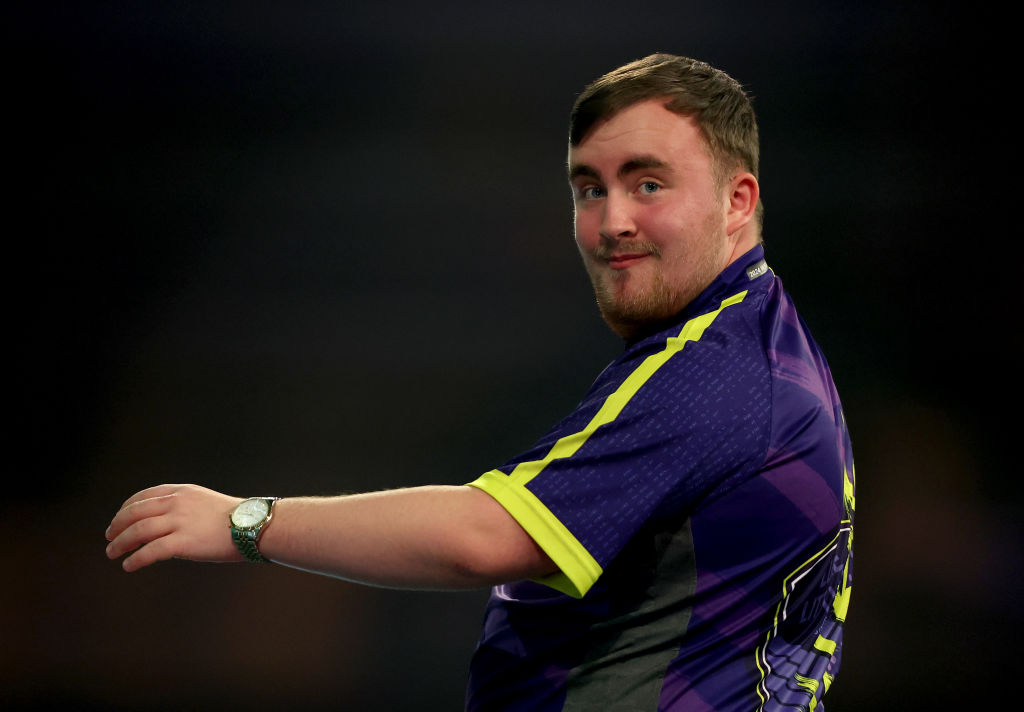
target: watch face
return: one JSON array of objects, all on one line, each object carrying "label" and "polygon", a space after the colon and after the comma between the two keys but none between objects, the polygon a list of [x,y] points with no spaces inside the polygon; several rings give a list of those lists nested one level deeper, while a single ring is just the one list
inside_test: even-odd
[{"label": "watch face", "polygon": [[266,500],[260,499],[249,499],[239,504],[233,512],[231,516],[231,520],[233,525],[240,528],[247,528],[256,526],[266,518],[270,508],[270,504]]}]

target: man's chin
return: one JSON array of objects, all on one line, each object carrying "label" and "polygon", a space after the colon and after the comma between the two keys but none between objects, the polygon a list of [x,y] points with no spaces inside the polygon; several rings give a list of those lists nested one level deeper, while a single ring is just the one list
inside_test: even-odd
[{"label": "man's chin", "polygon": [[610,328],[622,338],[630,339],[674,317],[682,307],[677,306],[680,300],[667,286],[659,273],[645,283],[635,274],[625,273],[609,279],[604,275],[605,279],[594,280],[595,294],[601,314]]},{"label": "man's chin", "polygon": [[672,319],[678,311],[664,304],[656,305],[647,304],[641,305],[604,304],[599,301],[599,306],[602,316],[611,330],[624,339],[631,339],[648,332],[656,330],[658,326]]}]

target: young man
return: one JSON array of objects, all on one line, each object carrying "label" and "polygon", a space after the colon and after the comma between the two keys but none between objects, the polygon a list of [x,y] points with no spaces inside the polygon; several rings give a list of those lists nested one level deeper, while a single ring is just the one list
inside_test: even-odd
[{"label": "young man", "polygon": [[703,63],[669,55],[653,55],[613,71],[587,87],[574,106],[570,122],[569,175],[574,195],[576,239],[605,321],[627,342],[625,352],[602,372],[578,408],[523,454],[463,487],[426,487],[342,497],[246,501],[191,485],[166,485],[142,491],[125,502],[108,529],[108,557],[122,556],[128,571],[171,557],[210,561],[264,560],[375,585],[441,588],[495,585],[470,673],[467,710],[737,710],[816,709],[839,668],[842,628],[849,602],[854,482],[852,454],[838,398],[823,356],[763,256],[760,235],[757,128],[750,102],[734,79]]}]

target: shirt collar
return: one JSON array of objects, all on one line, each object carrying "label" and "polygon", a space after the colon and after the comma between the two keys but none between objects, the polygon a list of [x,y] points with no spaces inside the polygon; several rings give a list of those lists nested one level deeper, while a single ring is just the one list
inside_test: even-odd
[{"label": "shirt collar", "polygon": [[681,313],[682,318],[688,318],[717,308],[723,299],[749,289],[752,283],[770,273],[765,259],[763,245],[759,243],[727,266]]}]

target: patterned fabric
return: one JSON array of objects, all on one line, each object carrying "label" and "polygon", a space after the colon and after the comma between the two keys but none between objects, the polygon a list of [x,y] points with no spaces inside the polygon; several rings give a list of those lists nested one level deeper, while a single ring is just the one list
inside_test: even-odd
[{"label": "patterned fabric", "polygon": [[540,582],[522,581],[495,587],[488,603],[481,638],[471,666],[467,710],[684,710],[688,711],[824,710],[821,698],[837,673],[850,590],[854,478],[852,454],[839,400],[823,356],[758,246],[731,265],[664,330],[627,344],[624,353],[602,372],[578,407],[527,451],[472,483],[495,497],[550,555],[560,572]]}]

